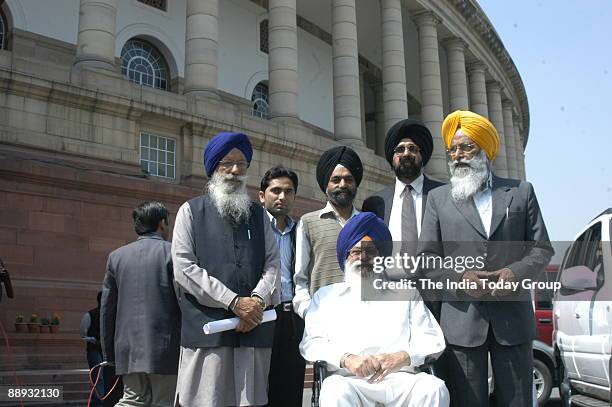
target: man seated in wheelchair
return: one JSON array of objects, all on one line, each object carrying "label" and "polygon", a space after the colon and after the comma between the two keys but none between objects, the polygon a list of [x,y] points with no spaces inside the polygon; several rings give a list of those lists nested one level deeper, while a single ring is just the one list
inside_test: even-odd
[{"label": "man seated in wheelchair", "polygon": [[[449,406],[449,395],[443,381],[430,374],[414,370],[428,359],[435,358],[443,352],[445,345],[443,334],[438,324],[425,305],[416,289],[403,290],[401,300],[379,300],[386,295],[381,291],[378,298],[371,297],[374,280],[382,275],[373,271],[373,257],[391,254],[392,239],[389,231],[382,221],[372,213],[364,212],[350,219],[340,232],[337,242],[337,255],[340,266],[345,274],[344,282],[329,285],[321,288],[315,293],[305,318],[305,332],[299,349],[307,361],[321,360],[326,362],[329,370],[334,371],[322,383],[319,401],[320,407],[337,406],[373,406],[381,404],[387,406]],[[375,301],[362,300],[362,284],[367,299]]]}]

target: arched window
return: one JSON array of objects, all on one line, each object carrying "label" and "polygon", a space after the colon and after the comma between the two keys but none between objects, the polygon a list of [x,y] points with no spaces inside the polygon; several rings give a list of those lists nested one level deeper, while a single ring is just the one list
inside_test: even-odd
[{"label": "arched window", "polygon": [[259,82],[255,87],[253,91],[252,96],[253,115],[262,118],[267,119],[269,114],[268,95],[268,88],[267,84],[263,82]]},{"label": "arched window", "polygon": [[166,62],[160,52],[152,45],[144,40],[136,39],[132,39],[127,42],[123,48],[121,53],[122,67],[122,74],[127,76],[133,82],[142,85],[164,90],[168,90],[168,70]]},{"label": "arched window", "polygon": [[267,55],[269,51],[268,34],[268,30],[269,24],[268,19],[267,19],[260,21],[260,30],[259,34],[260,42],[260,51],[266,53]]},{"label": "arched window", "polygon": [[6,41],[8,26],[7,21],[4,15],[0,9],[0,49],[6,49],[7,47]]}]

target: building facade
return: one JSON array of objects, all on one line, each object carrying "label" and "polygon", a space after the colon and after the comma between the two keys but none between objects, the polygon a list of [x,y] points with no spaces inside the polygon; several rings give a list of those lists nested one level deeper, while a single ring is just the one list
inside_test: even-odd
[{"label": "building facade", "polygon": [[[256,150],[248,175],[254,193],[265,170],[279,163],[295,169],[300,177],[296,215],[318,207],[324,198],[315,181],[315,165],[322,151],[342,143],[356,148],[366,166],[358,201],[393,179],[383,152],[385,131],[395,122],[407,117],[423,120],[435,136],[435,151],[425,171],[434,178],[448,180],[445,152],[439,130],[444,116],[455,109],[470,109],[490,118],[501,135],[502,147],[494,166],[498,175],[525,179],[524,153],[529,131],[529,109],[525,90],[517,69],[490,21],[474,0],[4,0],[0,16],[0,253],[13,277],[17,299],[3,300],[0,317],[5,327],[11,327],[16,313],[61,314],[63,335],[54,339],[13,336],[23,347],[14,362],[19,370],[38,363],[55,363],[49,352],[34,350],[43,342],[57,344],[57,366],[67,364],[65,349],[82,346],[74,334],[83,312],[93,307],[104,274],[106,257],[111,250],[134,239],[130,210],[141,201],[155,199],[166,203],[174,214],[181,203],[202,191],[205,180],[201,153],[211,136],[225,129],[249,134]],[[0,372],[10,363],[0,355]]]}]

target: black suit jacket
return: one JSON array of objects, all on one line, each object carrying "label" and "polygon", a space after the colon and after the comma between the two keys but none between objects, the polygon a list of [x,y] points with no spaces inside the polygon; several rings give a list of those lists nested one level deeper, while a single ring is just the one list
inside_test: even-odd
[{"label": "black suit jacket", "polygon": [[[395,187],[396,183],[395,182],[375,194],[369,197],[363,202],[362,211],[372,212],[384,220],[385,225],[389,226],[389,220],[392,208],[395,191]],[[430,179],[426,176],[424,176],[423,186],[422,209],[421,220],[424,217],[428,193],[432,190],[445,184],[441,182]]]}]

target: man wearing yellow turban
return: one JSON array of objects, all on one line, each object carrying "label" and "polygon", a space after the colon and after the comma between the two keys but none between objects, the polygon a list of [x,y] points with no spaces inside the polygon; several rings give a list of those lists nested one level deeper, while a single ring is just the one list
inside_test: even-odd
[{"label": "man wearing yellow turban", "polygon": [[[442,123],[442,135],[449,155],[450,183],[430,192],[420,234],[418,253],[432,259],[454,259],[455,263],[466,266],[444,269],[440,266],[424,270],[425,276],[443,283],[440,323],[447,342],[446,365],[446,383],[449,388],[452,406],[488,406],[487,355],[490,352],[498,406],[532,406],[533,366],[531,342],[536,338],[535,320],[529,291],[521,288],[523,280],[536,280],[553,254],[542,215],[532,186],[529,182],[498,177],[492,171],[492,165],[500,146],[498,132],[488,119],[469,111],[454,111]],[[477,259],[468,265],[467,258]]]}]

